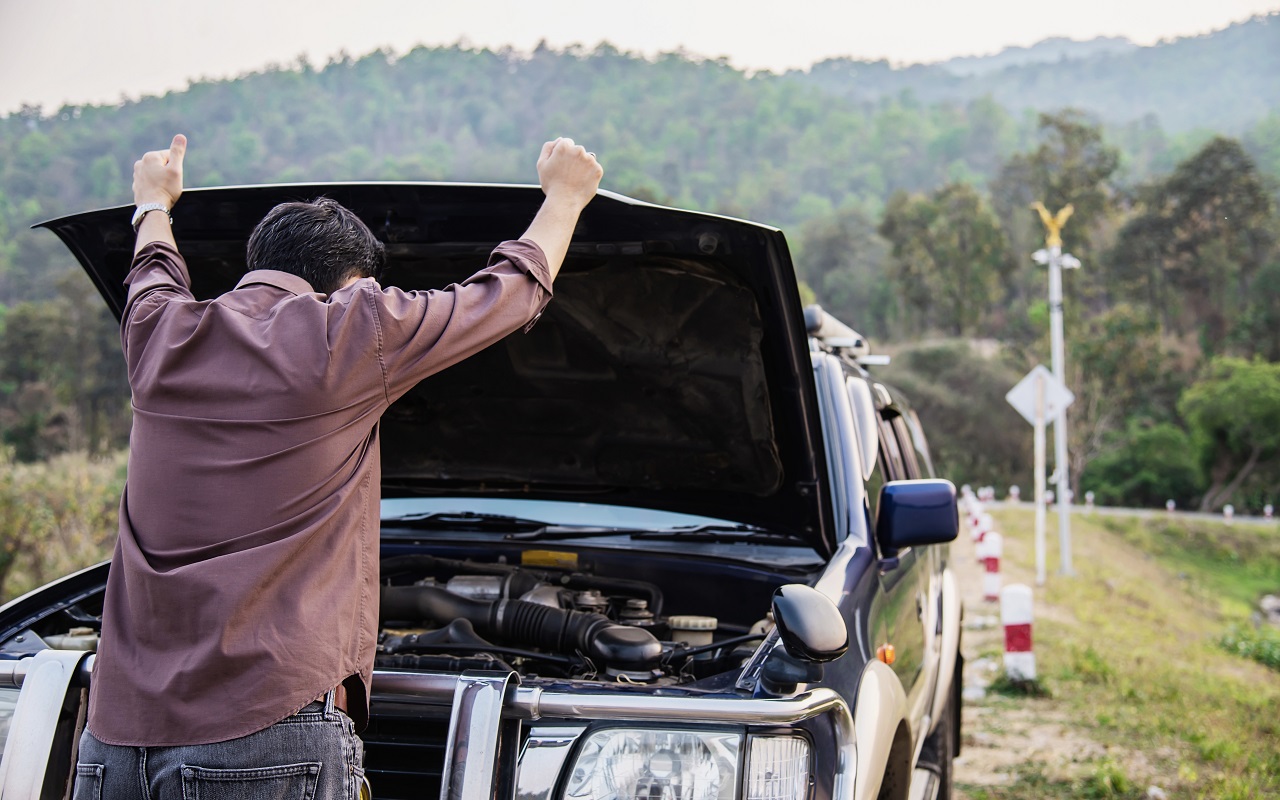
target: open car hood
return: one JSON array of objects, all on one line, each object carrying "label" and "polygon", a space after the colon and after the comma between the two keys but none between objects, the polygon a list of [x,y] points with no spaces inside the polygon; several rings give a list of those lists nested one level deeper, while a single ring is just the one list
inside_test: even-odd
[{"label": "open car hood", "polygon": [[[802,536],[818,553],[829,555],[835,543],[813,376],[796,280],[784,237],[777,229],[748,222],[661,207],[602,191],[584,211],[550,305],[530,334],[515,333],[480,354],[425,380],[390,408],[382,422],[383,495],[465,495],[568,499],[671,510],[749,523]],[[231,290],[245,270],[245,244],[254,225],[277,203],[328,195],[354,210],[386,244],[388,262],[382,283],[409,289],[440,288],[482,269],[493,246],[523,233],[544,198],[536,186],[403,183],[277,185],[186,190],[174,214],[174,234],[190,268],[195,296],[203,300]],[[117,316],[122,312],[134,238],[130,225],[131,205],[70,216],[44,223],[70,247]]]}]

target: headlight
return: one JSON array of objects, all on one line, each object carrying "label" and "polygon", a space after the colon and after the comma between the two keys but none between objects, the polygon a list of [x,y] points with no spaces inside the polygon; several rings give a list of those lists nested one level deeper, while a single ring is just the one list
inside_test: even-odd
[{"label": "headlight", "polygon": [[590,798],[594,800],[634,800],[638,798],[669,800],[733,800],[737,795],[739,755],[742,737],[736,733],[671,730],[607,729],[592,733],[582,745],[565,790],[565,798]]}]

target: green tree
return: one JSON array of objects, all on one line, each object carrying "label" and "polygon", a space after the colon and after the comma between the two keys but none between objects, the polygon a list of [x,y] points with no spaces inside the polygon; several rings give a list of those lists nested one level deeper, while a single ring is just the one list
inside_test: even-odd
[{"label": "green tree", "polygon": [[1164,327],[1177,335],[1195,333],[1207,354],[1221,352],[1242,309],[1250,306],[1254,289],[1274,294],[1274,287],[1258,285],[1257,274],[1270,257],[1276,242],[1274,202],[1252,161],[1238,141],[1218,136],[1178,167],[1171,176],[1144,190],[1141,210],[1123,226],[1109,261],[1128,295],[1160,311]]},{"label": "green tree", "polygon": [[1094,491],[1099,504],[1144,507],[1160,507],[1171,498],[1181,507],[1187,507],[1199,496],[1202,489],[1202,474],[1190,437],[1181,429],[1169,422],[1151,425],[1133,424],[1112,448],[1089,463],[1081,475],[1079,482],[1082,491]]},{"label": "green tree", "polygon": [[1033,476],[1032,430],[1003,397],[1019,381],[1021,374],[997,356],[988,356],[963,341],[944,344],[917,346],[895,353],[889,367],[876,368],[876,377],[898,386],[906,393],[928,432],[931,453],[938,472],[957,483],[1030,486]]},{"label": "green tree", "polygon": [[876,232],[874,224],[864,212],[854,208],[848,208],[810,221],[801,228],[797,247],[798,271],[803,280],[816,288],[815,294],[824,308],[872,338],[886,338],[892,335],[896,321],[896,305],[887,272],[888,245]]},{"label": "green tree", "polygon": [[935,327],[960,336],[976,333],[1003,295],[1003,284],[1011,265],[1006,240],[996,219],[974,187],[964,184],[948,184],[927,197],[908,197],[900,193],[891,198],[878,232],[892,244],[892,275],[905,301],[916,309],[924,323],[921,328]]},{"label": "green tree", "polygon": [[1071,223],[1063,231],[1064,248],[1085,260],[1090,254],[1089,247],[1095,226],[1110,212],[1115,191],[1112,181],[1120,162],[1119,150],[1105,141],[1099,124],[1079,110],[1068,109],[1052,114],[1041,114],[1039,118],[1039,145],[1032,152],[1016,154],[1005,163],[992,187],[995,206],[1014,244],[1029,255],[1043,239],[1039,221],[1029,209],[1032,202],[1040,201],[1054,213],[1069,203],[1075,208]]},{"label": "green tree", "polygon": [[1209,486],[1201,502],[1201,510],[1214,510],[1227,503],[1254,472],[1280,456],[1280,364],[1229,357],[1218,357],[1209,362],[1204,376],[1184,392],[1177,406],[1194,437],[1209,478]]}]

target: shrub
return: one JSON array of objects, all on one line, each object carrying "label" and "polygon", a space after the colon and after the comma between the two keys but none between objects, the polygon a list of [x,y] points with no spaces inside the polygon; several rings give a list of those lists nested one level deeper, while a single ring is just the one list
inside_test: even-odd
[{"label": "shrub", "polygon": [[1169,499],[1175,500],[1180,507],[1187,507],[1200,492],[1202,477],[1195,450],[1188,435],[1173,424],[1162,423],[1149,426],[1131,425],[1114,449],[1093,459],[1080,477],[1081,491],[1093,491],[1099,504],[1147,507],[1160,507]]},{"label": "shrub", "polygon": [[1256,629],[1243,625],[1237,625],[1219,640],[1220,646],[1232,653],[1257,661],[1274,670],[1280,671],[1280,631],[1269,628]]},{"label": "shrub", "polygon": [[9,599],[76,569],[88,566],[108,557],[116,536],[118,507],[124,481],[126,454],[122,451],[104,459],[92,459],[83,454],[68,454],[32,464],[16,464],[8,453],[0,452],[0,598]]}]

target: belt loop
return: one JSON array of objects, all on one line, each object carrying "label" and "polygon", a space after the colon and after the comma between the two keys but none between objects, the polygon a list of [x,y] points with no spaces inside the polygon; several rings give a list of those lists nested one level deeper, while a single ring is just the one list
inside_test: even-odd
[{"label": "belt loop", "polygon": [[336,688],[333,688],[325,693],[324,704],[324,715],[326,719],[331,718],[335,712],[335,700]]}]

